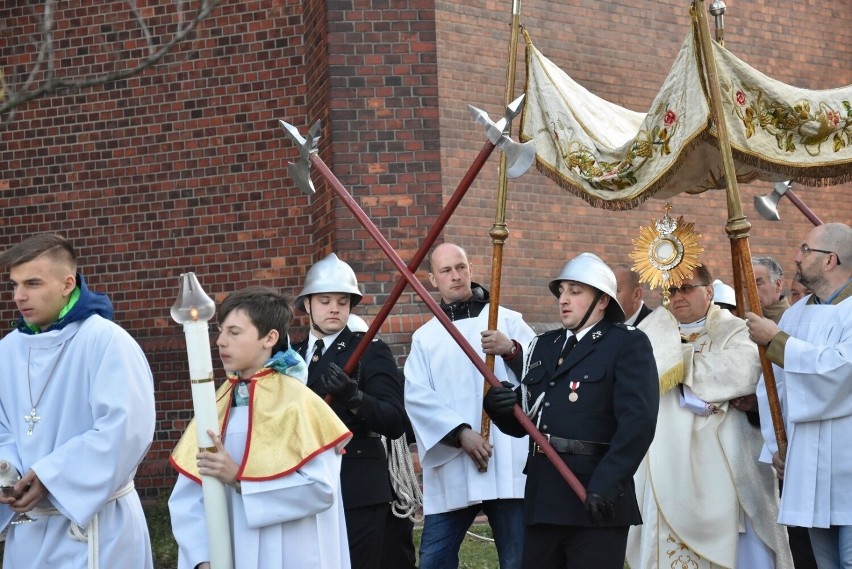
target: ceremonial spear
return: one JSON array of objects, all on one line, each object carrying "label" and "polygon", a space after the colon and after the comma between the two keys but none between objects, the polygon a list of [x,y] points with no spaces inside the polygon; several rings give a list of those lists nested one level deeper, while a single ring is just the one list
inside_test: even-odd
[{"label": "ceremonial spear", "polygon": [[[216,447],[207,430],[219,435],[219,428],[208,326],[208,322],[215,314],[215,303],[202,289],[194,272],[181,274],[181,287],[177,298],[170,312],[173,319],[183,326],[186,340],[198,449],[216,453]],[[233,561],[226,489],[223,483],[213,476],[203,475],[201,481],[211,569],[232,569]]]},{"label": "ceremonial spear", "polygon": [[776,221],[780,220],[780,216],[778,212],[778,202],[782,197],[786,196],[814,226],[824,225],[822,221],[792,190],[792,183],[789,181],[779,182],[774,184],[772,193],[768,196],[754,196],[754,205],[758,212],[766,219],[772,221]]},{"label": "ceremonial spear", "polygon": [[[313,165],[376,242],[392,263],[414,289],[437,319],[461,348],[477,369],[492,386],[500,386],[500,382],[488,368],[448,317],[402,260],[390,244],[320,157],[317,152],[316,142],[320,128],[320,122],[315,123],[311,128],[307,140],[300,135],[295,127],[284,121],[280,121],[288,135],[300,149],[300,162],[291,164],[290,172],[303,191],[313,192],[313,185],[310,179],[310,166]],[[582,502],[586,499],[586,490],[549,443],[519,407],[515,404],[513,411],[516,418],[553,464]]]},{"label": "ceremonial spear", "polygon": [[[725,174],[728,217],[726,228],[731,244],[735,282],[740,290],[745,281],[749,304],[755,314],[762,316],[761,306],[757,292],[749,245],[748,236],[751,225],[743,214],[737,183],[737,179],[722,101],[722,94],[712,44],[708,19],[703,0],[692,0],[692,11],[697,20],[700,52],[707,81],[712,120],[714,122]],[[772,367],[766,356],[766,346],[758,346],[770,411],[779,454],[783,459],[786,455],[787,440],[777,387]],[[713,9],[713,13],[719,23],[724,12],[724,3],[721,7],[717,2]]]},{"label": "ceremonial spear", "polygon": [[[503,118],[496,123],[492,122],[485,112],[471,105],[469,109],[476,122],[485,126],[487,140],[443,209],[434,222],[424,241],[422,242],[408,266],[410,272],[415,273],[422,262],[495,148],[499,148],[507,163],[507,175],[512,178],[520,176],[528,170],[535,158],[534,141],[519,144],[503,133],[508,128],[504,126],[520,113],[525,96],[522,95],[506,106]],[[301,137],[296,129],[284,121],[280,121],[287,134],[306,156],[300,162],[291,164],[290,172],[299,187],[308,195],[316,193],[308,171],[300,165],[307,163],[311,153],[315,152],[318,140],[319,122],[310,129],[307,139]],[[407,279],[403,276],[397,282],[394,288],[343,368],[346,374],[353,373],[359,361],[404,290],[407,284]],[[326,401],[330,403],[332,398],[327,394]]]}]

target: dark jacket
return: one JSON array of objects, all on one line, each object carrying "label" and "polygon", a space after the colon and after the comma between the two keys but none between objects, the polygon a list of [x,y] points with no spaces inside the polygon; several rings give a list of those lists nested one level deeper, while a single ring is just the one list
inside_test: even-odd
[{"label": "dark jacket", "polygon": [[[346,447],[342,462],[341,477],[342,493],[345,509],[390,502],[392,498],[387,457],[379,435],[394,439],[402,435],[405,427],[405,416],[403,402],[403,383],[389,347],[382,340],[374,339],[363,355],[355,371],[350,375],[357,380],[365,396],[356,414],[337,402],[332,403],[332,407],[340,418],[353,433],[353,438]],[[307,386],[323,398],[326,394],[320,379],[331,361],[343,368],[362,337],[362,333],[352,333],[347,326],[338,336],[333,345],[325,349],[321,358],[310,372]],[[292,347],[306,359],[307,339]]]},{"label": "dark jacket", "polygon": [[632,326],[637,326],[646,317],[653,312],[647,305],[643,303],[636,320]]},{"label": "dark jacket", "polygon": [[[539,335],[529,359],[529,369],[522,382],[528,387],[530,402],[535,402],[543,392],[542,411],[539,427],[543,434],[569,439],[610,444],[603,456],[559,455],[590,493],[598,494],[614,502],[615,516],[608,526],[634,525],[641,523],[633,482],[633,476],[653,439],[659,403],[657,370],[650,342],[645,334],[637,329],[603,320],[592,327],[568,355],[562,365],[555,369],[565,340],[562,329]],[[545,455],[531,450],[526,467],[525,514],[527,524],[543,524],[590,526],[583,505]],[[512,415],[495,422],[505,432],[522,437],[523,431]],[[571,382],[579,382],[576,401],[570,402]]]}]

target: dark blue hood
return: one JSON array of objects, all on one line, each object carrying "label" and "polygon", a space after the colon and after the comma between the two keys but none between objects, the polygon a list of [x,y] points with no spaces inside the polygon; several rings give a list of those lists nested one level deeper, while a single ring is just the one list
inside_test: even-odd
[{"label": "dark blue hood", "polygon": [[[90,316],[97,314],[108,320],[113,320],[114,314],[112,303],[106,294],[98,293],[89,290],[86,284],[85,279],[81,273],[77,273],[76,279],[77,287],[80,291],[80,297],[70,311],[55,322],[47,329],[40,332],[41,333],[54,330],[58,330],[73,322],[84,320]],[[29,328],[21,316],[18,321],[17,329],[22,333],[31,335],[37,333]]]}]

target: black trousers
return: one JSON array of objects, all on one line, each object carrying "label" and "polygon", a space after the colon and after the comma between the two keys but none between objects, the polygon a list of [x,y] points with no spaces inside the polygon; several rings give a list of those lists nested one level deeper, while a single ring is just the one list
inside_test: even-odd
[{"label": "black trousers", "polygon": [[383,541],[386,524],[386,516],[390,509],[389,503],[344,509],[352,569],[375,569],[381,566],[383,547]]},{"label": "black trousers", "polygon": [[523,569],[623,569],[625,560],[628,526],[598,528],[594,527],[566,526],[543,524],[527,525],[523,553]]},{"label": "black trousers", "polygon": [[383,552],[381,569],[416,569],[416,558],[413,535],[414,522],[407,518],[397,518],[389,508],[386,518]]}]

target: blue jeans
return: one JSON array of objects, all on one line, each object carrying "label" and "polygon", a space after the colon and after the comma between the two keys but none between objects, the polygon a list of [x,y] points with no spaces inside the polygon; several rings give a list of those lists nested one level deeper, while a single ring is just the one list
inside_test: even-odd
[{"label": "blue jeans", "polygon": [[522,557],[524,530],[523,501],[519,499],[486,500],[480,504],[457,510],[425,516],[420,548],[419,569],[457,569],[459,564],[458,553],[466,532],[470,527],[480,510],[485,513],[492,529],[501,569],[520,569]]},{"label": "blue jeans", "polygon": [[809,528],[812,548],[819,569],[852,569],[852,526],[832,526],[828,528]]}]

